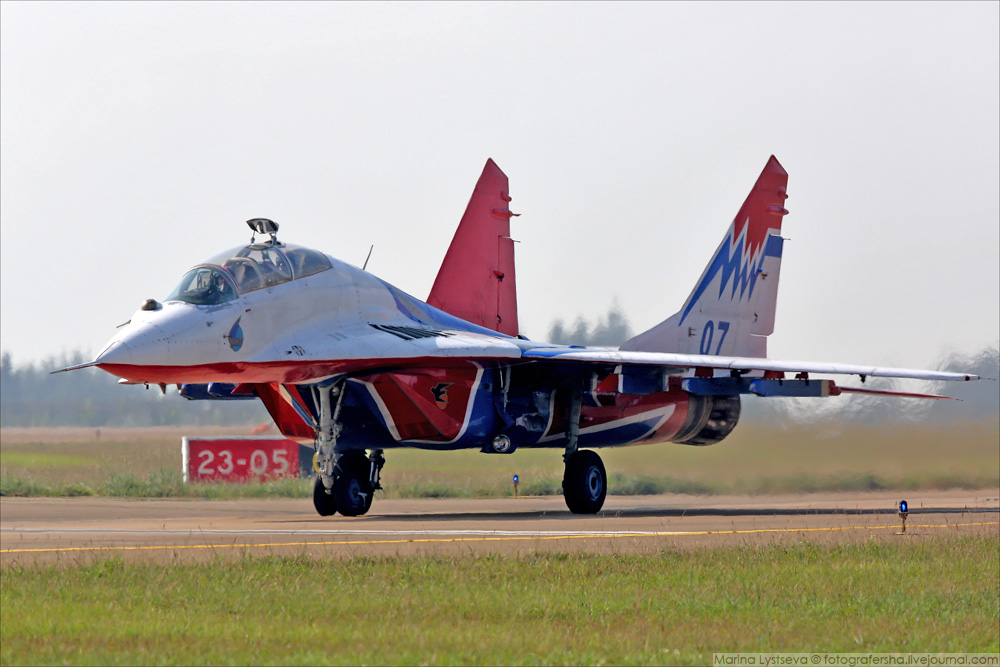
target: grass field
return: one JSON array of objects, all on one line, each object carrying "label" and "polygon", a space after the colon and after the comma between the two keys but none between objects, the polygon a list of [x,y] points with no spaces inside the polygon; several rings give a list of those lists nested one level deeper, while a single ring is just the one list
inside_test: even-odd
[{"label": "grass field", "polygon": [[[206,564],[147,562],[89,557],[48,565],[12,565],[0,571],[0,664],[710,664],[714,652],[799,651],[994,652],[1000,650],[1000,549],[995,534],[908,539],[879,538],[846,544],[784,543],[659,551],[653,554],[559,554],[353,558],[333,562],[304,556],[221,558]],[[907,425],[882,429],[847,428],[833,435],[803,427],[781,430],[747,423],[720,445],[699,449],[669,444],[602,450],[613,492],[681,491],[711,493],[897,488],[996,487],[1000,481],[997,423],[942,427]],[[308,482],[298,480],[246,485],[182,485],[180,471],[180,439],[187,429],[101,430],[17,430],[0,432],[0,491],[6,495],[92,495],[222,497],[308,494]],[[557,493],[562,470],[559,450],[520,451],[511,456],[391,450],[383,479],[389,496],[495,496],[511,493],[510,476],[519,473],[522,493]]]},{"label": "grass field", "polygon": [[[878,428],[846,427],[833,434],[808,425],[784,429],[755,424],[742,425],[725,441],[709,448],[662,444],[600,450],[610,476],[610,493],[627,494],[675,492],[700,494],[895,489],[985,488],[1000,485],[1000,425],[995,422],[942,425],[910,424]],[[220,430],[162,429],[104,429],[99,439],[92,429],[4,429],[0,434],[0,493],[7,495],[88,495],[221,498],[282,496],[305,497],[311,492],[308,482],[289,480],[249,485],[183,484],[180,468],[180,440],[183,435],[218,435]],[[383,481],[386,497],[486,497],[512,494],[511,476],[518,473],[522,495],[559,494],[563,470],[560,450],[521,450],[509,456],[485,455],[475,451],[437,452],[402,449],[387,451]]]},{"label": "grass field", "polygon": [[875,541],[837,546],[806,543],[634,555],[542,554],[517,558],[490,556],[478,558],[359,558],[336,563],[302,557],[250,557],[214,561],[206,565],[131,563],[99,559],[84,565],[10,567],[0,572],[0,663],[18,664],[711,664],[712,652],[799,651],[997,652],[1000,648],[1000,556],[995,536],[967,536],[925,541]]}]

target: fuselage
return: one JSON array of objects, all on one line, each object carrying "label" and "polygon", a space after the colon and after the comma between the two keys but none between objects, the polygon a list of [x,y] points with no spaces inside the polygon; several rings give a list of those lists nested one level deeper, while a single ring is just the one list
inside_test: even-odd
[{"label": "fuselage", "polygon": [[566,447],[572,398],[581,395],[579,445],[594,447],[690,437],[707,418],[704,405],[694,405],[678,380],[635,393],[621,392],[621,377],[612,366],[602,373],[579,373],[573,365],[541,364],[521,358],[523,350],[554,346],[501,334],[445,313],[358,268],[325,254],[294,246],[260,244],[230,250],[190,270],[165,302],[148,301],[107,345],[95,361],[100,368],[133,383],[227,385],[239,394],[260,397],[284,435],[310,444],[316,438],[317,408],[314,387],[345,379],[349,390],[343,404],[341,446],[372,449],[408,446],[442,449],[475,448],[488,451],[499,434],[509,441],[504,453],[520,447]]}]

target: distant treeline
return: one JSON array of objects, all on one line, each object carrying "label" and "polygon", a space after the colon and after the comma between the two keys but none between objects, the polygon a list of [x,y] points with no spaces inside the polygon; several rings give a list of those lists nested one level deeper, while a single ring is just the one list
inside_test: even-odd
[{"label": "distant treeline", "polygon": [[190,401],[180,397],[174,386],[169,386],[164,396],[158,386],[152,385],[147,389],[142,385],[119,385],[116,378],[103,371],[91,368],[51,375],[53,370],[88,361],[78,352],[64,357],[46,359],[37,364],[14,366],[10,353],[4,352],[0,358],[0,425],[10,427],[89,426],[242,425],[270,422],[270,417],[259,401]]},{"label": "distant treeline", "polygon": [[595,323],[591,323],[581,317],[577,318],[571,327],[567,326],[562,320],[556,320],[550,327],[546,342],[568,345],[597,346],[610,346],[617,347],[631,337],[632,333],[627,319],[617,306],[613,306],[605,316],[599,318]]},{"label": "distant treeline", "polygon": [[[94,368],[52,375],[49,371],[88,361],[80,353],[15,367],[9,353],[4,352],[0,366],[0,425],[9,427],[70,426],[243,425],[270,423],[270,417],[259,401],[189,401],[178,396],[175,387],[169,386],[164,396],[157,386],[119,385],[115,377]],[[961,401],[936,401],[849,395],[828,399],[760,399],[748,395],[743,402],[744,421],[873,423],[907,421],[946,422],[1000,418],[1000,382],[988,381],[964,383],[902,382],[873,377],[864,387],[945,394]],[[579,317],[571,327],[558,320],[550,327],[548,341],[564,344],[618,346],[632,335],[627,319],[617,307],[612,307],[607,314],[593,323]],[[1000,377],[1000,354],[995,346],[971,355],[952,354],[937,364],[937,368],[996,378]],[[862,386],[856,377],[836,379],[842,386]]]}]

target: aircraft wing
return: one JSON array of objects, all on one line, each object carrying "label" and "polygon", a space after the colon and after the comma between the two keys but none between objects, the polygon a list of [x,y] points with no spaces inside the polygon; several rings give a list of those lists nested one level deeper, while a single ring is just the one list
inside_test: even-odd
[{"label": "aircraft wing", "polygon": [[663,367],[671,374],[678,374],[697,369],[714,369],[738,371],[742,373],[756,371],[791,373],[804,373],[857,375],[863,377],[879,377],[902,378],[937,381],[967,381],[980,379],[978,375],[939,371],[821,362],[773,360],[765,358],[717,356],[617,350],[612,349],[576,348],[537,348],[526,350],[522,356],[527,359],[546,359],[593,363],[650,365]]}]

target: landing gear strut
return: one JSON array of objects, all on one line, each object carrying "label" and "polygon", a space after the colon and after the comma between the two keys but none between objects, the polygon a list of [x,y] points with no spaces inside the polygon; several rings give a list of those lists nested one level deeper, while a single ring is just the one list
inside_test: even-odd
[{"label": "landing gear strut", "polygon": [[[380,474],[385,461],[381,450],[374,450],[368,457],[363,450],[337,451],[337,439],[342,429],[338,421],[346,387],[341,383],[327,387],[315,387],[314,391],[318,393],[319,417],[317,428],[317,450],[314,464],[317,474],[313,492],[314,507],[320,516],[331,516],[339,511],[343,516],[357,516],[365,514],[371,507],[374,491],[381,488]],[[336,403],[331,405],[335,397]]]},{"label": "landing gear strut", "polygon": [[607,477],[605,468],[601,459],[597,453],[587,450],[578,450],[579,426],[582,407],[582,390],[572,393],[569,409],[567,437],[568,441],[564,457],[565,467],[563,483],[563,492],[565,501],[571,512],[578,514],[595,514],[602,508],[607,492]]},{"label": "landing gear strut", "polygon": [[[318,394],[319,422],[316,429],[317,433],[317,449],[315,463],[317,477],[322,483],[326,493],[331,494],[334,482],[335,448],[341,429],[338,419],[345,391],[342,383],[326,387],[315,387],[314,392]],[[335,407],[330,404],[332,398],[336,398]]]}]

